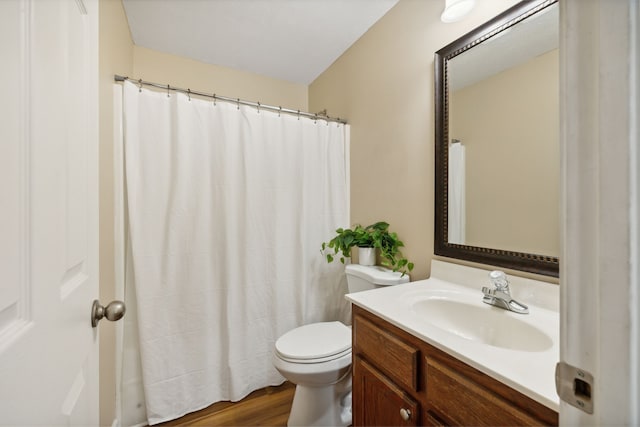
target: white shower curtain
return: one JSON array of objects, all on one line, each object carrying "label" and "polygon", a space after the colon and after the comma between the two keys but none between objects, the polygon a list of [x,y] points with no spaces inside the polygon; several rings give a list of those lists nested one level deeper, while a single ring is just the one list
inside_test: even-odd
[{"label": "white shower curtain", "polygon": [[466,224],[465,207],[465,148],[461,142],[455,142],[449,146],[448,169],[448,242],[455,244],[465,244],[465,228]]},{"label": "white shower curtain", "polygon": [[331,238],[336,228],[348,225],[348,129],[345,125],[329,124],[233,104],[193,98],[183,94],[152,91],[124,83],[124,133],[131,271],[135,284],[140,354],[148,423],[153,424],[178,417],[221,400],[239,400],[255,389],[281,383],[283,379],[273,367],[271,358],[275,340],[286,331],[303,324],[323,320],[347,320],[348,306],[342,297],[347,288],[341,264],[326,264],[319,250],[322,242]]}]

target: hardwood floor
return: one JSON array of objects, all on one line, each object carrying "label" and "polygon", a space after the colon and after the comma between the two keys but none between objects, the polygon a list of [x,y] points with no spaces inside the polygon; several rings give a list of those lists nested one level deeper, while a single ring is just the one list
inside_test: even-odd
[{"label": "hardwood floor", "polygon": [[218,402],[200,411],[188,414],[181,418],[157,425],[164,427],[187,426],[212,427],[227,426],[286,426],[295,390],[295,385],[286,381],[282,386],[268,387],[254,392],[241,401],[237,402]]}]

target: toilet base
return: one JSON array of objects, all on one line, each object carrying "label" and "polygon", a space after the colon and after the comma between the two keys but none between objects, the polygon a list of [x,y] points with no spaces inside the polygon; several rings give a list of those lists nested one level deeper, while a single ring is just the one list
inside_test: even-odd
[{"label": "toilet base", "polygon": [[300,385],[296,385],[296,389],[290,414],[287,425],[290,427],[307,426],[332,426],[345,427],[351,425],[352,421],[351,396],[352,381],[351,376],[351,372],[348,372],[343,379],[334,384],[322,387],[313,387]]}]

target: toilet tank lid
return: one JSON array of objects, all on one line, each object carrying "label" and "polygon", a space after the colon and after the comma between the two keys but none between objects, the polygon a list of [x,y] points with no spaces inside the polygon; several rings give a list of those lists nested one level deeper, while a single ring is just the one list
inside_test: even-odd
[{"label": "toilet tank lid", "polygon": [[346,265],[345,271],[347,275],[352,275],[369,281],[375,284],[385,286],[406,283],[410,281],[410,278],[408,274],[401,275],[403,274],[400,272],[393,272],[392,270],[379,266],[367,266],[356,264]]}]

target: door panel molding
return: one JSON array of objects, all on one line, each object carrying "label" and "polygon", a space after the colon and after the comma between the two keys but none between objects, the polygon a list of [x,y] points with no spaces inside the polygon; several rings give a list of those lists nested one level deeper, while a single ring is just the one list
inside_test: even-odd
[{"label": "door panel molding", "polygon": [[0,50],[16,60],[4,61],[0,71],[0,80],[4,82],[4,95],[9,100],[0,107],[0,113],[4,119],[0,133],[0,140],[5,142],[0,147],[0,166],[8,176],[4,177],[0,193],[0,199],[4,201],[0,226],[0,234],[9,244],[1,249],[0,259],[2,272],[2,285],[0,289],[0,353],[27,332],[31,323],[30,240],[30,120],[30,88],[29,84],[31,51],[30,44],[30,20],[31,0],[0,3],[0,13],[8,17],[9,25],[4,25],[0,31]]}]

